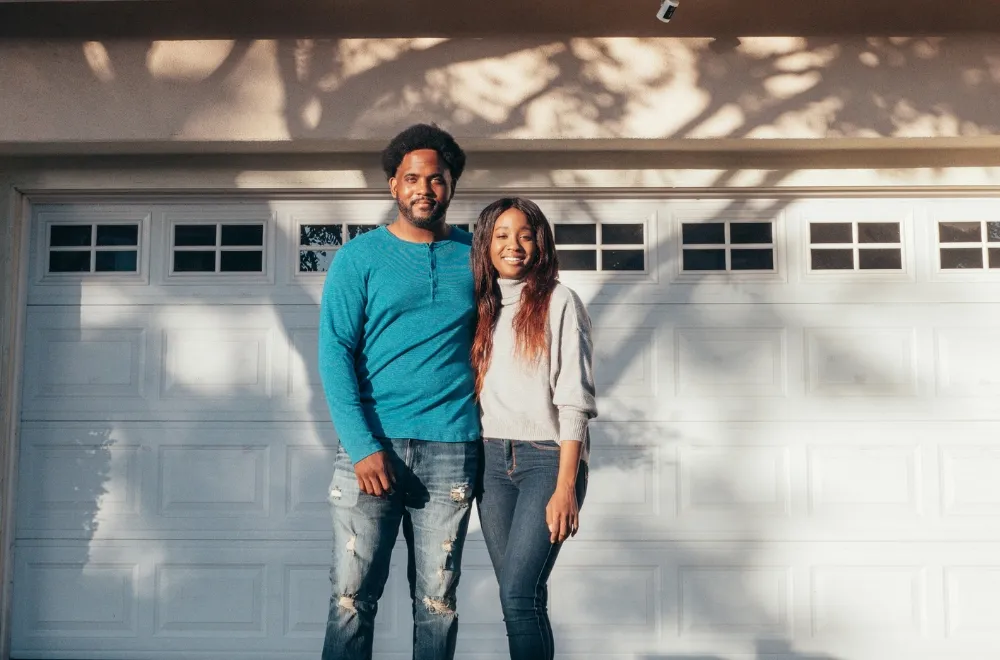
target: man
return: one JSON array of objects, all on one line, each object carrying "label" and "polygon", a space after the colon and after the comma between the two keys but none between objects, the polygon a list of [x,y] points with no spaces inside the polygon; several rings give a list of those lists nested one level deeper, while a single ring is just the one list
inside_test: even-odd
[{"label": "man", "polygon": [[447,660],[453,658],[457,633],[456,592],[479,460],[479,424],[469,352],[476,318],[470,260],[471,233],[447,225],[444,218],[465,164],[465,154],[449,134],[431,125],[414,125],[394,137],[381,156],[398,213],[394,223],[354,238],[339,250],[327,277],[322,298],[319,335],[319,369],[340,443],[330,489],[334,534],[331,601],[322,660],[371,659],[375,613],[388,575],[391,552],[401,523],[408,548],[408,573],[414,620],[414,660]]}]

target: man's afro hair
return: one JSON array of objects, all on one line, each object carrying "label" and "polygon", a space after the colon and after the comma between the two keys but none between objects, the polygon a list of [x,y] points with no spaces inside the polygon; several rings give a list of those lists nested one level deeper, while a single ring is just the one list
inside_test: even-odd
[{"label": "man's afro hair", "polygon": [[453,185],[458,181],[464,170],[466,157],[464,152],[450,134],[434,125],[422,124],[415,124],[396,135],[382,152],[382,166],[388,180],[394,177],[405,155],[415,150],[430,149],[436,151],[447,166],[451,174]]}]

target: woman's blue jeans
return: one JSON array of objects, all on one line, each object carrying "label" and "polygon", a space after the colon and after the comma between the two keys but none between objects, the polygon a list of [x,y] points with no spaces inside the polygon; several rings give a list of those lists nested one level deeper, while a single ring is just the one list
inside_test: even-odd
[{"label": "woman's blue jeans", "polygon": [[[554,653],[553,636],[547,610],[548,595],[547,582],[561,545],[551,543],[544,511],[556,488],[561,448],[554,442],[515,441],[489,438],[484,440],[485,455],[482,491],[478,506],[485,541],[500,587],[500,596],[511,658],[518,660],[552,660]],[[581,460],[576,485],[577,504],[582,504],[587,486],[587,465]]]}]

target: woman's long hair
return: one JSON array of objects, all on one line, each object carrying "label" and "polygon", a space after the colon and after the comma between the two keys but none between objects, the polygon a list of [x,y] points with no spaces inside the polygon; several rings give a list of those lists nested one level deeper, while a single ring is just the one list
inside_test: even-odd
[{"label": "woman's long hair", "polygon": [[495,223],[502,213],[515,208],[525,215],[534,235],[535,254],[525,274],[520,307],[513,320],[516,356],[530,363],[548,354],[547,326],[550,298],[558,280],[558,262],[553,232],[545,215],[535,203],[525,198],[509,197],[497,200],[483,209],[475,226],[472,247],[472,265],[478,314],[478,322],[472,348],[471,360],[476,376],[476,394],[480,394],[493,353],[493,336],[501,309],[501,295],[497,280],[498,274],[491,261],[491,247]]}]

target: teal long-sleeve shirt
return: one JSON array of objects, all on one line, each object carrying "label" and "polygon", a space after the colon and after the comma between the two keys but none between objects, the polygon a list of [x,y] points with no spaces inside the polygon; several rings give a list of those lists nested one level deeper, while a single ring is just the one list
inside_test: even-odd
[{"label": "teal long-sleeve shirt", "polygon": [[333,422],[342,446],[354,463],[382,449],[376,437],[446,442],[477,441],[480,436],[479,418],[474,393],[474,377],[469,358],[476,319],[473,279],[470,268],[471,233],[452,227],[448,239],[427,244],[404,241],[382,227],[349,240],[338,252],[327,275],[321,302],[319,329],[319,370]]}]

